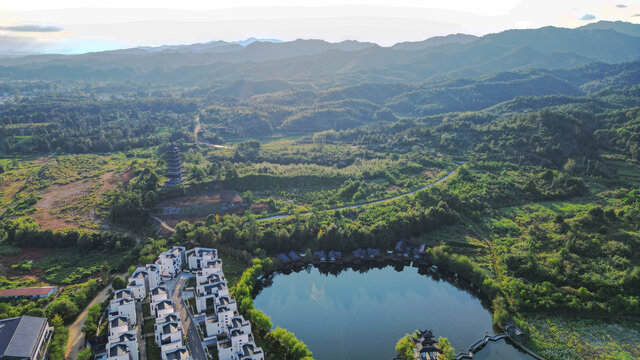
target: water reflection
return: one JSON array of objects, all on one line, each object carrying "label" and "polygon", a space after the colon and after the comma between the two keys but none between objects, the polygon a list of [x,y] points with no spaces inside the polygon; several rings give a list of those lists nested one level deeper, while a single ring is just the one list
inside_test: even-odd
[{"label": "water reflection", "polygon": [[[256,293],[255,306],[271,317],[273,324],[292,331],[309,346],[315,358],[320,360],[363,359],[391,359],[395,354],[395,342],[406,333],[416,329],[433,329],[435,335],[448,337],[457,351],[464,351],[474,342],[487,333],[493,334],[492,319],[487,307],[470,285],[451,276],[445,277],[431,268],[416,268],[385,264],[377,264],[368,266],[316,268],[311,266],[286,273],[276,273],[266,277]],[[484,359],[530,359],[508,344],[502,341],[489,345],[474,357]]]}]

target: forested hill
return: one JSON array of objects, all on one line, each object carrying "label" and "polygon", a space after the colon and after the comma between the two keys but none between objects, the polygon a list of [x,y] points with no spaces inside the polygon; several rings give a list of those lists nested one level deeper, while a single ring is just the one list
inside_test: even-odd
[{"label": "forested hill", "polygon": [[[25,91],[15,87],[31,87],[36,94],[4,105],[0,110],[0,152],[47,153],[51,151],[82,153],[144,147],[168,141],[192,141],[196,113],[200,113],[201,139],[216,143],[237,138],[268,136],[275,133],[306,134],[328,130],[344,130],[378,122],[393,122],[405,118],[419,119],[428,125],[437,125],[446,120],[462,117],[463,122],[478,124],[508,118],[513,114],[535,112],[545,108],[556,107],[574,113],[598,114],[639,106],[640,60],[618,64],[592,63],[573,68],[552,70],[540,69],[496,73],[479,77],[437,81],[421,84],[399,83],[365,83],[321,89],[309,83],[279,80],[243,80],[218,82],[210,86],[180,91],[177,95],[145,92],[134,86],[108,84],[70,93],[51,94],[42,89],[47,83],[5,84],[5,92]],[[122,93],[123,99],[104,98],[103,91]]]},{"label": "forested hill", "polygon": [[320,40],[299,40],[281,43],[255,42],[245,47],[235,44],[216,42],[186,46],[173,46],[157,48],[140,48],[69,56],[55,55],[30,56],[0,60],[0,78],[13,79],[133,80],[201,85],[216,80],[234,80],[241,79],[330,80],[330,84],[340,83],[344,84],[364,82],[408,82],[417,83],[429,80],[479,76],[496,72],[520,70],[530,68],[563,69],[597,61],[609,63],[629,62],[640,57],[640,24],[601,22],[575,29],[549,27],[526,30],[510,30],[477,38],[460,34],[429,39],[421,42],[401,43],[391,47],[381,47],[375,44],[352,41],[330,43]]}]

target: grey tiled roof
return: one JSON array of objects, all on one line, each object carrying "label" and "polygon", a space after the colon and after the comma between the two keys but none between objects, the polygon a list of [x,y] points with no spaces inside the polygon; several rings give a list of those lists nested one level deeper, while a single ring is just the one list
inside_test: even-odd
[{"label": "grey tiled roof", "polygon": [[35,351],[38,343],[46,328],[46,319],[37,317],[27,316],[0,320],[0,358],[31,358]]}]

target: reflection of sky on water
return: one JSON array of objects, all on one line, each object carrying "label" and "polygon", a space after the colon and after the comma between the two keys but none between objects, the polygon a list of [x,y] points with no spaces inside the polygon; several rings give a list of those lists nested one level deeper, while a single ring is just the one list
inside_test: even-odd
[{"label": "reflection of sky on water", "polygon": [[[395,342],[405,334],[415,329],[433,329],[436,336],[447,336],[456,349],[462,351],[486,333],[493,333],[491,315],[473,295],[446,282],[418,274],[417,268],[407,267],[399,273],[392,266],[361,273],[349,269],[336,276],[322,274],[315,268],[288,275],[276,275],[271,286],[262,290],[255,300],[255,306],[271,317],[273,324],[290,330],[306,343],[319,360],[336,359],[391,359],[394,355]],[[511,347],[501,342],[487,347],[487,355],[495,354],[482,359],[495,359],[509,353],[507,358],[518,359],[518,352],[510,353]]]}]

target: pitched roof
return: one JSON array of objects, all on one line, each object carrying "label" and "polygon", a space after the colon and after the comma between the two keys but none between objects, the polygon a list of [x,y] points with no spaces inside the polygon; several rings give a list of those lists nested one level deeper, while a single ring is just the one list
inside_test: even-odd
[{"label": "pitched roof", "polygon": [[291,261],[291,259],[286,255],[282,253],[280,254],[277,255],[277,256],[279,260],[286,264],[287,263]]},{"label": "pitched roof", "polygon": [[163,324],[162,330],[163,334],[167,334],[172,333],[179,331],[179,327],[177,323],[178,322],[171,322],[164,325]]},{"label": "pitched roof", "polygon": [[115,298],[121,299],[121,298],[125,297],[125,295],[129,297],[133,297],[131,295],[132,293],[130,289],[120,289],[115,292]]},{"label": "pitched roof", "polygon": [[165,355],[167,360],[176,360],[187,359],[189,358],[189,354],[187,350],[183,347],[179,348],[177,348],[173,350],[167,351]]},{"label": "pitched roof", "polygon": [[0,358],[31,358],[34,353],[39,342],[44,333],[47,323],[46,319],[37,317],[27,316],[0,320]]},{"label": "pitched roof", "polygon": [[166,294],[167,292],[166,288],[162,286],[157,286],[159,287],[156,287],[151,290],[151,294],[154,295],[162,294]]},{"label": "pitched roof", "polygon": [[171,300],[163,300],[157,304],[156,309],[168,309],[169,307],[173,307],[173,304]]},{"label": "pitched roof", "polygon": [[115,318],[113,318],[110,322],[110,326],[113,327],[117,327],[121,326],[128,325],[127,318],[123,316],[119,316]]},{"label": "pitched roof", "polygon": [[32,288],[28,288],[8,289],[4,289],[0,290],[0,297],[28,296],[43,296],[48,295],[51,291],[56,289],[56,287],[36,287]]},{"label": "pitched roof", "polygon": [[115,357],[120,355],[124,355],[128,353],[128,347],[124,344],[113,344],[109,349],[109,357]]}]

